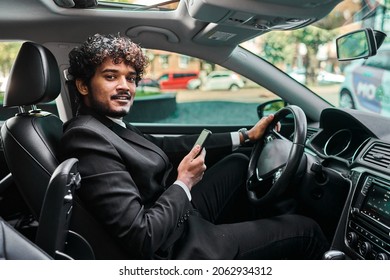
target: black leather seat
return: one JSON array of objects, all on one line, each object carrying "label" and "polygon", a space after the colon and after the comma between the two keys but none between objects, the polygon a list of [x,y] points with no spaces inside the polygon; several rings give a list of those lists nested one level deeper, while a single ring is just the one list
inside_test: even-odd
[{"label": "black leather seat", "polygon": [[[22,45],[11,72],[7,89],[5,93],[3,105],[7,107],[19,107],[19,113],[5,122],[2,127],[1,132],[6,162],[18,188],[34,216],[39,220],[47,189],[52,174],[59,165],[59,145],[62,134],[62,128],[63,122],[55,115],[38,109],[36,104],[50,102],[57,98],[61,90],[61,83],[60,74],[57,62],[53,54],[46,47],[31,42],[27,42]],[[73,202],[73,209],[69,227],[74,232],[84,237],[91,245],[97,259],[123,259],[127,257],[120,247],[84,208],[76,196]],[[30,110],[26,110],[26,106],[31,106]]]},{"label": "black leather seat", "polygon": [[[22,46],[11,72],[3,103],[4,107],[19,107],[19,113],[14,117],[7,120],[2,126],[1,133],[6,161],[21,194],[35,217],[39,217],[47,185],[53,172],[59,164],[58,158],[59,144],[62,133],[62,121],[55,115],[37,109],[36,104],[50,102],[58,96],[61,90],[61,81],[57,63],[53,55],[46,48],[30,42],[26,42]],[[25,106],[31,106],[31,110],[27,110]]]},{"label": "black leather seat", "polygon": [[38,247],[18,232],[15,229],[2,219],[0,217],[0,260],[49,260],[52,258]]}]

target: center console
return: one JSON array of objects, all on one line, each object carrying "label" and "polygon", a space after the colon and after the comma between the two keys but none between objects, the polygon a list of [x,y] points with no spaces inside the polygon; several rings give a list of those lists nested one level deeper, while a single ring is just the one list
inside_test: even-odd
[{"label": "center console", "polygon": [[390,180],[384,178],[374,174],[365,172],[360,172],[356,170],[352,172],[351,180],[357,187],[353,196],[351,205],[349,209],[344,239],[346,246],[360,258],[365,259],[377,259],[381,260],[390,258]]}]

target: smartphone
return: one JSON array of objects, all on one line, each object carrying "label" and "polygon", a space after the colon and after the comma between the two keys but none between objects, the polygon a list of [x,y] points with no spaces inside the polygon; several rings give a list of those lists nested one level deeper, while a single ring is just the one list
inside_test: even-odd
[{"label": "smartphone", "polygon": [[212,133],[210,130],[204,129],[203,129],[195,143],[194,146],[199,145],[201,146],[201,150],[200,150],[201,152],[207,139]]}]

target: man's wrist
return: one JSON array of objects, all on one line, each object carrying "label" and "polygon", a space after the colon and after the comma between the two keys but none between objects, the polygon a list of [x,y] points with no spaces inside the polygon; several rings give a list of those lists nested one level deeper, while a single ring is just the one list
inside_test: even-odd
[{"label": "man's wrist", "polygon": [[190,202],[192,198],[190,191],[190,190],[185,183],[180,180],[177,180],[173,183],[181,187],[185,192],[189,200]]},{"label": "man's wrist", "polygon": [[240,137],[240,143],[243,144],[251,143],[251,139],[249,137],[248,130],[246,128],[242,128],[238,130]]}]

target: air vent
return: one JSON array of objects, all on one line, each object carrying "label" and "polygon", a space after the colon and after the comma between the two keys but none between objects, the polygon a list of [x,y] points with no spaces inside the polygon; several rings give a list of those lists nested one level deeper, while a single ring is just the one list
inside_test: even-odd
[{"label": "air vent", "polygon": [[[305,142],[307,144],[308,142],[314,134],[315,134],[319,131],[317,129],[309,128],[307,130]],[[294,133],[293,133],[289,136],[289,140],[292,141],[293,141],[294,135]]]},{"label": "air vent", "polygon": [[310,140],[311,137],[319,131],[317,129],[309,128],[308,127],[307,132],[306,140]]},{"label": "air vent", "polygon": [[390,162],[390,146],[388,145],[380,144],[376,143],[370,147],[368,151],[364,154],[363,159],[366,162],[385,168],[389,168]]},{"label": "air vent", "polygon": [[318,131],[318,129],[308,128],[307,130],[305,143],[308,144],[311,139]]}]

